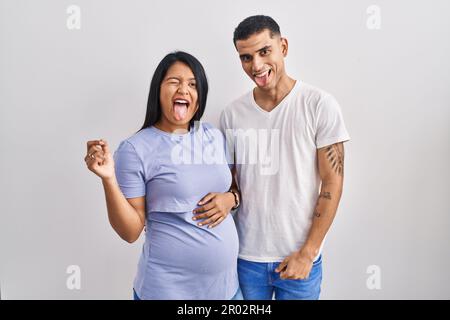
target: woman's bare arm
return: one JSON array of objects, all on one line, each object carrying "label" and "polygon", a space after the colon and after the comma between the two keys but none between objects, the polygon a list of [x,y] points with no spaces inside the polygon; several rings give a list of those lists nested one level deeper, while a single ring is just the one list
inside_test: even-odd
[{"label": "woman's bare arm", "polygon": [[87,141],[87,153],[85,161],[89,170],[93,172],[102,179],[105,195],[109,220],[112,227],[123,240],[132,243],[138,239],[145,225],[145,196],[127,199],[123,194],[118,184],[115,173],[114,166],[114,161],[109,149],[108,143],[104,140]]}]

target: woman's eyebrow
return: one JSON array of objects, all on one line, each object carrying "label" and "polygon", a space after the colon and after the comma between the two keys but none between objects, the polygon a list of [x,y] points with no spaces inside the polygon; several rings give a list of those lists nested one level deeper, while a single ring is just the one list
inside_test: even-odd
[{"label": "woman's eyebrow", "polygon": [[[176,80],[180,81],[180,78],[175,76],[170,77],[166,78],[166,81],[171,80]],[[196,80],[194,76],[193,78],[190,78],[187,80],[191,81],[193,80],[194,81]]]}]

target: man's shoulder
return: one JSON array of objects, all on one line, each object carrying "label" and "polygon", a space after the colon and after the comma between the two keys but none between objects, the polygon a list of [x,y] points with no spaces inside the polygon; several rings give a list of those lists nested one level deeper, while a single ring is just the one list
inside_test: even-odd
[{"label": "man's shoulder", "polygon": [[323,89],[311,84],[303,82],[302,83],[301,81],[300,86],[299,94],[302,94],[305,98],[306,99],[311,101],[312,102],[320,102],[320,100],[326,99],[333,96],[329,93],[329,92]]},{"label": "man's shoulder", "polygon": [[327,91],[316,86],[307,83],[301,82],[300,84],[300,88],[298,92],[298,97],[302,98],[298,101],[302,101],[303,105],[308,109],[312,111],[317,111],[320,106],[326,106],[330,104],[335,104],[336,101],[333,95]]},{"label": "man's shoulder", "polygon": [[251,98],[250,100],[253,90],[254,89],[252,89],[239,96],[239,97],[233,100],[227,105],[225,107],[223,110],[224,113],[230,113],[238,111],[242,109],[248,108],[248,107],[251,103]]}]

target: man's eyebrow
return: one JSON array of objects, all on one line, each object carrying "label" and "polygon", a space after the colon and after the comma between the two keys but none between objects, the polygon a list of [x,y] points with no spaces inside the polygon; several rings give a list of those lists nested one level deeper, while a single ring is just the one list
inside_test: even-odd
[{"label": "man's eyebrow", "polygon": [[[267,45],[262,48],[257,50],[256,49],[256,53],[266,50],[268,50],[272,48],[272,46],[271,45]],[[248,54],[242,54],[239,56],[242,60],[243,57],[248,57],[250,56],[251,58],[251,55],[247,53]]]},{"label": "man's eyebrow", "polygon": [[271,49],[272,46],[271,45],[267,45],[262,48],[256,51],[256,52],[260,52],[266,50]]}]

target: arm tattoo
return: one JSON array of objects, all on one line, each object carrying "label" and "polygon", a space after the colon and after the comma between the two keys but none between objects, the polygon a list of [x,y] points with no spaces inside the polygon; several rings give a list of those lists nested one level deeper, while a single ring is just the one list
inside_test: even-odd
[{"label": "arm tattoo", "polygon": [[317,210],[316,208],[314,211],[314,216],[318,218],[322,215],[317,211]]},{"label": "arm tattoo", "polygon": [[329,192],[322,192],[319,196],[319,198],[324,198],[328,200],[331,200],[331,193]]},{"label": "arm tattoo", "polygon": [[344,167],[344,150],[341,142],[338,144],[334,144],[330,146],[326,147],[326,152],[327,158],[332,167],[332,168],[337,174],[342,176],[343,175]]}]

